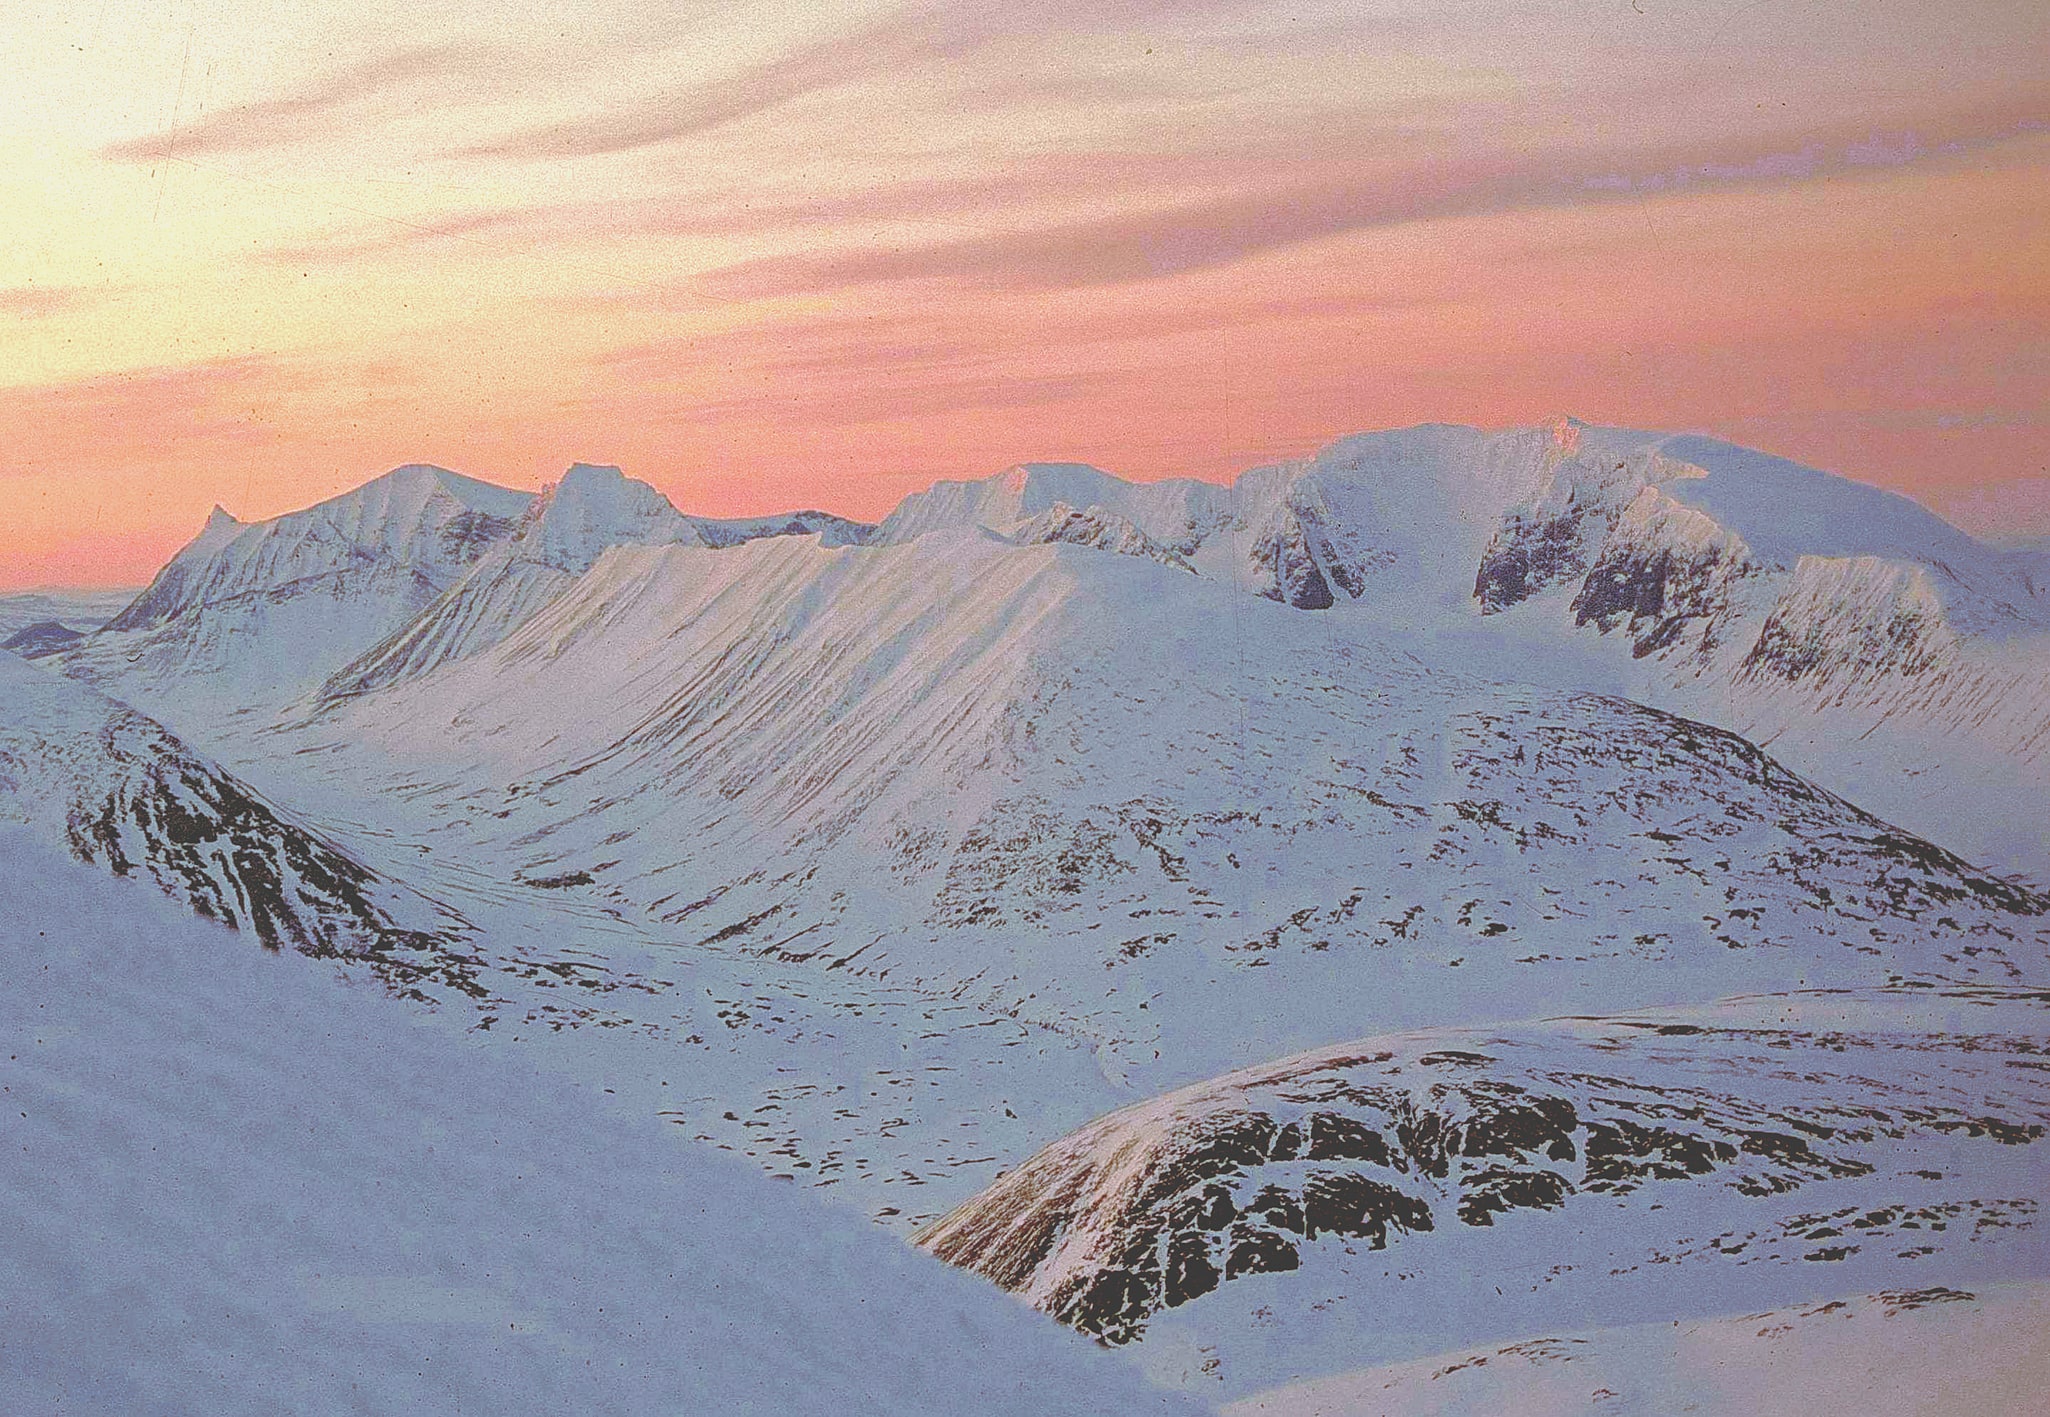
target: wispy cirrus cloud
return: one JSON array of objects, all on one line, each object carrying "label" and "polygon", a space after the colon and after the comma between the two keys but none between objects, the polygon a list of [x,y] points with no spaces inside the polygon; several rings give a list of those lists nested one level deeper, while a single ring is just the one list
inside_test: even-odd
[{"label": "wispy cirrus cloud", "polygon": [[540,235],[557,231],[554,221],[570,208],[552,205],[490,209],[425,220],[380,217],[380,229],[365,234],[358,228],[312,240],[273,247],[258,252],[253,259],[264,264],[292,267],[336,266],[455,241],[477,241],[500,234]]},{"label": "wispy cirrus cloud", "polygon": [[458,78],[486,71],[493,56],[475,47],[424,44],[368,56],[316,80],[297,91],[225,108],[150,135],[106,145],[100,155],[118,162],[153,162],[173,157],[263,150],[299,142],[331,132],[339,121],[373,101],[432,80]]},{"label": "wispy cirrus cloud", "polygon": [[584,157],[629,151],[678,140],[769,110],[807,94],[840,85],[877,64],[904,60],[919,51],[922,26],[900,17],[846,33],[810,43],[734,76],[709,81],[691,81],[644,100],[524,129],[494,140],[458,149],[459,156],[524,159]]},{"label": "wispy cirrus cloud", "polygon": [[76,286],[50,286],[25,285],[0,289],[0,313],[20,319],[44,319],[91,306],[106,298],[107,293],[104,289]]},{"label": "wispy cirrus cloud", "polygon": [[869,185],[812,191],[783,187],[702,195],[695,192],[485,208],[424,220],[380,219],[375,229],[360,223],[325,236],[261,251],[256,259],[285,266],[345,264],[460,241],[546,242],[608,236],[677,237],[733,237],[878,225],[983,225],[1014,220],[1033,206],[1167,199],[1179,191],[1251,180],[1263,164],[1241,157],[1084,152],[1026,155],[990,171],[875,181]]},{"label": "wispy cirrus cloud", "polygon": [[[659,405],[663,420],[844,428],[912,420],[968,410],[1049,408],[1083,399],[1101,399],[1148,382],[1147,361],[1131,357],[1131,345],[1206,339],[1229,332],[1242,341],[1281,329],[1303,330],[1436,303],[1435,298],[1392,293],[1367,283],[1280,296],[1248,296],[1198,303],[1140,298],[1067,300],[1061,309],[1012,305],[989,309],[972,329],[948,311],[915,305],[883,311],[798,314],[624,346],[596,357],[593,408],[630,408],[643,420]],[[717,371],[710,390],[681,396],[677,391],[706,384],[707,371]]]},{"label": "wispy cirrus cloud", "polygon": [[1280,162],[1267,182],[1182,203],[1058,225],[1007,230],[921,246],[860,246],[762,257],[709,272],[699,282],[716,299],[761,299],[917,280],[957,281],[1022,290],[1114,285],[1220,267],[1313,241],[1416,221],[1617,201],[1655,193],[1802,181],[1954,156],[2047,131],[2043,116],[2004,109],[1958,116],[1922,134],[1829,134],[1704,143],[1525,153],[1500,150],[1477,156],[1422,156],[1306,175]]},{"label": "wispy cirrus cloud", "polygon": [[[980,0],[943,0],[893,11],[862,25],[806,42],[753,67],[712,79],[693,78],[636,101],[525,129],[458,150],[460,156],[530,160],[595,156],[631,151],[685,139],[831,89],[957,63],[1001,41],[1030,33],[1043,41],[1051,34],[1102,32],[1164,25],[1220,12],[1271,9],[1261,0],[1024,0],[997,7]],[[1020,97],[1065,94],[1090,84],[1087,76],[1067,72],[1034,79],[1013,73],[1004,77]],[[1098,84],[1110,93],[1130,93],[1130,85]]]}]

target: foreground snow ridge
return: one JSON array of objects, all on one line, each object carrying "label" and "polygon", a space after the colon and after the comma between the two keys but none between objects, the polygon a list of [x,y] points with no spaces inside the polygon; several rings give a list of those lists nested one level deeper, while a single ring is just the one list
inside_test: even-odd
[{"label": "foreground snow ridge", "polygon": [[438,1027],[293,955],[261,955],[144,889],[74,865],[18,828],[0,829],[0,948],[10,975],[0,995],[0,1195],[9,1239],[0,1248],[0,1364],[8,1412],[386,1413],[965,1414],[1175,1413],[1197,1409],[1148,1389],[1129,1370],[980,1283],[911,1252],[855,1217],[809,1205],[743,1165],[679,1143],[670,1128],[606,1111],[604,1095]]}]

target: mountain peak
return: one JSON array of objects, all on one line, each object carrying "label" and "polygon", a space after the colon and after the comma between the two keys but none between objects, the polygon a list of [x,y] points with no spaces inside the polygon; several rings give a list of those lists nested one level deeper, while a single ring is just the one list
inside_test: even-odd
[{"label": "mountain peak", "polygon": [[[1045,488],[1053,491],[1055,500],[1087,505],[1091,499],[1061,496],[1061,492],[1087,486],[1123,483],[1121,479],[1091,464],[1065,461],[1036,461],[1014,464],[987,480],[1010,494],[1023,496],[1036,489]],[[1032,507],[1031,512],[1044,511],[1045,507]]]},{"label": "mountain peak", "polygon": [[349,504],[395,509],[421,506],[438,494],[448,496],[468,509],[507,519],[515,518],[531,499],[530,494],[476,479],[433,464],[411,463],[400,466],[351,490],[318,505],[325,507]]},{"label": "mountain peak", "polygon": [[560,480],[544,488],[530,506],[516,540],[517,555],[579,575],[606,549],[617,544],[664,544],[699,541],[690,522],[661,492],[645,482],[626,477],[618,466],[578,462],[571,465]]},{"label": "mountain peak", "polygon": [[627,480],[619,465],[590,463],[578,461],[571,464],[558,485],[585,484],[616,485]]}]

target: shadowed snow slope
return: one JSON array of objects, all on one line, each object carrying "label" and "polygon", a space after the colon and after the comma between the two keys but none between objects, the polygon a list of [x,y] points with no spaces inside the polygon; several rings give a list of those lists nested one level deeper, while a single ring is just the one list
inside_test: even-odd
[{"label": "shadowed snow slope", "polygon": [[1161,1372],[1180,1372],[1193,1335],[1207,1345],[1209,1375],[1235,1394],[1289,1378],[1527,1333],[1538,1323],[1570,1330],[1939,1279],[2040,1277],[2050,1256],[2039,1224],[2050,1108],[2050,1010],[2042,993],[1943,990],[1789,994],[1622,1017],[1380,1036],[1248,1069],[1117,1112],[1050,1146],[921,1234],[924,1247],[978,1271],[1082,1329],[1141,1347]]},{"label": "shadowed snow slope", "polygon": [[1975,870],[1793,776],[1743,740],[1616,699],[1501,686],[1434,669],[1386,647],[1363,620],[1304,615],[1145,559],[968,533],[867,550],[785,538],[717,552],[681,547],[611,551],[573,588],[492,649],[246,748],[246,769],[290,801],[364,803],[445,857],[487,863],[497,874],[559,881],[679,942],[851,971],[987,1007],[1098,1042],[1115,1075],[1159,1086],[1378,1027],[1712,996],[1743,989],[1935,979],[2050,982],[2050,900]]},{"label": "shadowed snow slope", "polygon": [[1192,1410],[1001,1294],[907,1249],[853,1215],[816,1208],[738,1163],[680,1142],[671,1128],[607,1111],[599,1091],[535,1069],[518,1053],[418,1018],[302,959],[253,952],[150,892],[78,867],[17,828],[0,828],[0,949],[10,968],[0,999],[0,1215],[0,1359],[10,1412],[61,1412],[639,1414],[1138,1414]]},{"label": "shadowed snow slope", "polygon": [[1725,1318],[1550,1335],[1282,1388],[1226,1408],[1229,1417],[1494,1417],[1507,1412],[1537,1417],[1666,1417],[1683,1412],[1705,1417],[1949,1417],[1963,1413],[2021,1413],[2037,1409],[2050,1382],[2050,1283],[2023,1283],[1962,1290],[1940,1285],[1896,1290]]}]

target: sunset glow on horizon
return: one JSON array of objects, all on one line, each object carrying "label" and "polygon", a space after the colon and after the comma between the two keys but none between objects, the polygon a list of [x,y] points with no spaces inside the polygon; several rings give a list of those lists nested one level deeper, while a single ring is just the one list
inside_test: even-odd
[{"label": "sunset glow on horizon", "polygon": [[92,6],[32,1],[0,25],[0,430],[0,587],[139,584],[220,505],[248,520],[305,506],[411,461],[531,489],[578,459],[618,464],[694,514],[741,515],[807,506],[871,520],[935,478],[984,476],[1021,459],[1082,459],[1129,477],[1224,476],[1358,430],[1435,420],[1501,426],[1567,413],[1600,423],[1707,431],[1917,496],[1977,533],[2050,536],[2050,28],[2039,0],[1890,0],[1849,8],[1635,0],[1543,0],[1511,10],[1471,3],[1070,0],[706,4],[588,0],[358,0],[111,0]]}]

